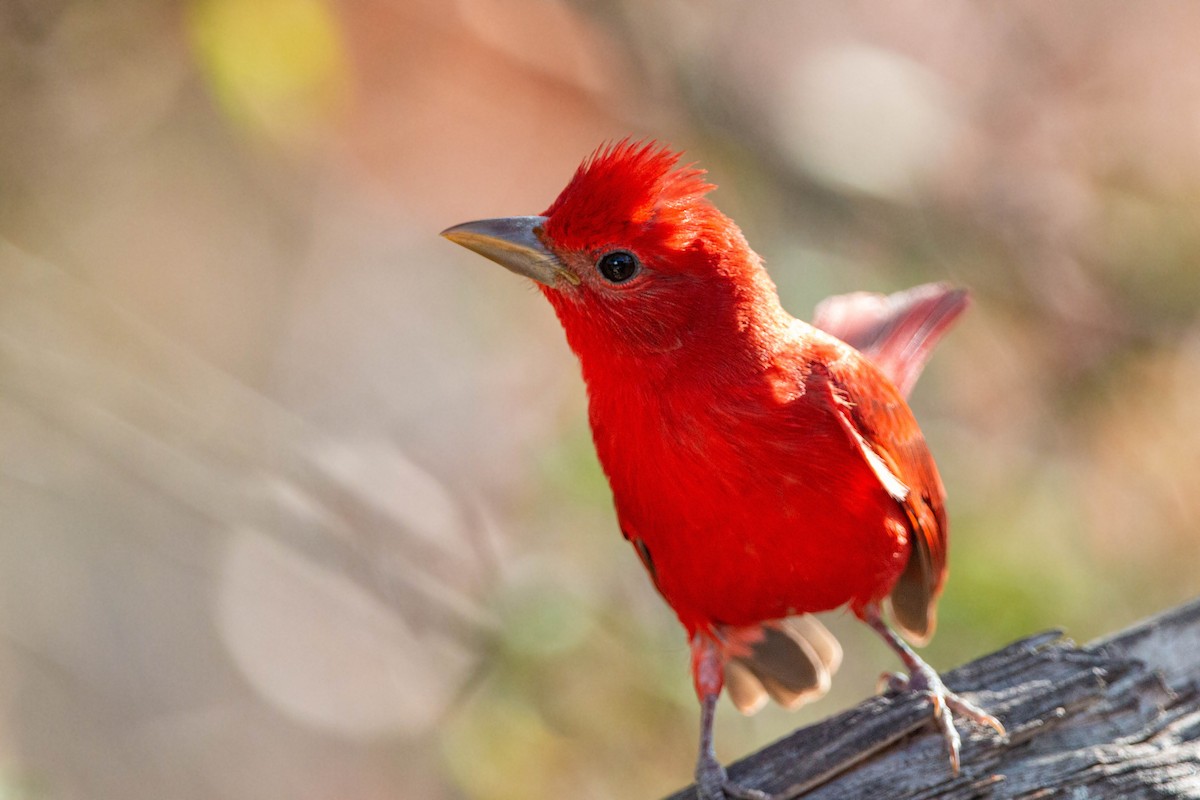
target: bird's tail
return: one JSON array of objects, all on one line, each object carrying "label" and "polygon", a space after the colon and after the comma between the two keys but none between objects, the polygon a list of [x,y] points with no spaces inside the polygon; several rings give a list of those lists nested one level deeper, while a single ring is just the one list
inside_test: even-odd
[{"label": "bird's tail", "polygon": [[725,686],[734,705],[744,714],[754,714],[766,704],[768,697],[788,709],[794,709],[825,694],[842,660],[842,650],[837,640],[820,622],[809,614],[783,620],[764,623],[760,632],[746,638],[750,642],[748,653],[730,658],[725,665]]}]

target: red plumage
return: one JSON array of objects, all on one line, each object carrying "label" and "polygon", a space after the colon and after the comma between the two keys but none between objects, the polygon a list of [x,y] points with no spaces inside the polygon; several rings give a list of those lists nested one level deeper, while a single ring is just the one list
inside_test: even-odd
[{"label": "red plumage", "polygon": [[913,640],[924,641],[934,632],[934,608],[946,576],[947,535],[943,486],[923,437],[905,399],[938,338],[966,306],[965,292],[933,284],[888,297],[861,293],[828,299],[817,310],[816,327],[791,317],[780,305],[775,286],[736,225],[705,198],[713,186],[693,166],[677,167],[678,155],[655,145],[622,141],[590,156],[543,216],[467,223],[445,234],[520,273],[534,277],[553,306],[583,370],[596,449],[613,492],[619,526],[690,635],[697,692],[704,704],[702,751],[697,773],[705,797],[717,797],[727,783],[711,749],[712,706],[726,679],[738,708],[753,710],[767,693],[789,706],[823,692],[841,657],[835,641],[813,620],[782,620],[847,604],[901,653],[917,686],[939,696],[935,711],[957,766],[957,739],[948,708],[999,728],[998,721],[953,694],[881,621],[879,608],[890,598],[895,621]]},{"label": "red plumage", "polygon": [[[582,279],[571,292],[543,286],[583,367],[597,452],[611,484],[622,531],[650,555],[656,584],[690,633],[710,630],[714,624],[740,626],[851,603],[857,608],[886,597],[905,566],[916,519],[928,540],[936,586],[945,570],[943,488],[916,422],[890,380],[870,361],[841,341],[789,316],[779,305],[775,287],[735,224],[703,197],[710,188],[699,169],[674,170],[677,157],[667,150],[624,142],[601,151],[584,163],[546,214],[543,242]],[[595,274],[594,262],[603,252],[620,247],[636,253],[645,268],[637,280],[614,287]],[[849,424],[910,489],[908,501],[896,502],[872,468]]]}]

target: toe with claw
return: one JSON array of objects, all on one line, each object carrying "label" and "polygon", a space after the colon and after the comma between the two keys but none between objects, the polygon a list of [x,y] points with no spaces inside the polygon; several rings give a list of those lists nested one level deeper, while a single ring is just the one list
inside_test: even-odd
[{"label": "toe with claw", "polygon": [[1005,728],[997,718],[974,704],[949,690],[935,670],[927,664],[894,632],[883,621],[876,609],[868,609],[863,617],[864,621],[879,633],[889,645],[899,656],[909,671],[908,677],[887,672],[880,678],[880,688],[898,692],[911,691],[922,693],[930,699],[935,723],[942,734],[949,752],[952,769],[956,776],[960,770],[960,753],[961,739],[954,723],[954,716],[957,715],[994,729],[1001,738],[1006,738]]},{"label": "toe with claw", "polygon": [[948,689],[934,670],[922,663],[907,677],[893,675],[888,678],[888,687],[899,691],[910,690],[926,695],[931,701],[935,723],[942,734],[949,752],[953,772],[956,776],[960,770],[960,736],[954,724],[955,715],[971,720],[976,723],[990,727],[1001,737],[1006,737],[1005,727],[997,718],[966,699]]},{"label": "toe with claw", "polygon": [[714,760],[706,760],[697,766],[696,779],[699,800],[773,800],[773,796],[760,790],[744,787],[730,780],[724,767]]}]

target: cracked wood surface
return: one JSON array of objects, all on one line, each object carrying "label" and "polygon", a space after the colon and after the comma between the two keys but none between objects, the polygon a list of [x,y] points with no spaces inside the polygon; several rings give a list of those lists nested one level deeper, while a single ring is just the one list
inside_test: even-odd
[{"label": "cracked wood surface", "polygon": [[[933,800],[1067,798],[1071,799],[1200,798],[1200,600],[1196,600],[1116,634],[1079,647],[1053,631],[1031,636],[943,675],[947,685],[1001,718],[1010,735],[1004,743],[990,731],[963,722],[963,769],[957,777],[951,775],[943,742],[931,725],[929,706],[923,698],[901,694],[872,698],[847,711],[797,731],[728,767],[732,779],[743,785],[807,800],[852,800],[872,798],[895,800]],[[666,800],[695,800],[695,787],[687,787]]]}]

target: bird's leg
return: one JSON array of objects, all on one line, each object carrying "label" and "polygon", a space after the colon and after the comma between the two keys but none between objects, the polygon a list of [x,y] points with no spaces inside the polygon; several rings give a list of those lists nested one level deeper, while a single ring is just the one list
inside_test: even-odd
[{"label": "bird's leg", "polygon": [[920,692],[929,696],[933,709],[934,719],[946,742],[954,775],[958,774],[960,766],[960,737],[954,725],[953,715],[957,714],[980,724],[990,726],[1002,737],[1007,736],[1004,727],[998,719],[977,706],[947,689],[937,672],[919,657],[882,619],[878,606],[869,606],[860,615],[863,621],[873,628],[900,657],[909,673],[907,677],[895,675],[887,675],[887,686],[898,691],[909,690]]},{"label": "bird's leg", "polygon": [[731,797],[740,800],[772,800],[771,795],[758,790],[746,788],[732,782],[716,756],[713,738],[713,727],[717,702],[724,682],[724,657],[720,650],[720,645],[704,634],[695,633],[691,640],[693,678],[701,706],[701,720],[698,758],[695,773],[699,800],[726,800]]}]

